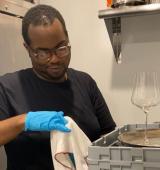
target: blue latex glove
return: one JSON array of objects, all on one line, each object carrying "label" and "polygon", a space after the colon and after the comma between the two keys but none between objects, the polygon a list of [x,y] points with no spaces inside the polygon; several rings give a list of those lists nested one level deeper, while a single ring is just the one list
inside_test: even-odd
[{"label": "blue latex glove", "polygon": [[65,132],[70,132],[71,130],[65,126],[68,122],[63,116],[65,114],[61,111],[59,112],[53,111],[38,111],[34,112],[28,112],[25,121],[25,131],[29,130],[34,131],[46,131],[57,130]]}]

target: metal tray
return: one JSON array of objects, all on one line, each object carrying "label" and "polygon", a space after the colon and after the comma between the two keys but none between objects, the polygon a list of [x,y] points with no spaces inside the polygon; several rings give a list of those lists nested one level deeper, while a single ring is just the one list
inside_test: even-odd
[{"label": "metal tray", "polygon": [[128,146],[132,146],[147,147],[160,147],[160,128],[156,129],[148,129],[147,132],[147,136],[149,141],[146,143],[145,144],[144,138],[145,134],[145,130],[143,129],[144,130],[140,130],[124,132],[118,136],[118,140],[123,144]]}]

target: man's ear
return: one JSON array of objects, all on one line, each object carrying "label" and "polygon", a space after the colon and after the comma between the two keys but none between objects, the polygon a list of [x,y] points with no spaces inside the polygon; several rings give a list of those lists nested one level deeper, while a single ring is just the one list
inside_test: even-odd
[{"label": "man's ear", "polygon": [[28,46],[24,41],[23,44],[27,51],[29,50],[29,47]]},{"label": "man's ear", "polygon": [[23,44],[27,51],[28,51],[29,57],[32,57],[30,56],[29,45],[28,47],[27,43],[23,42]]}]

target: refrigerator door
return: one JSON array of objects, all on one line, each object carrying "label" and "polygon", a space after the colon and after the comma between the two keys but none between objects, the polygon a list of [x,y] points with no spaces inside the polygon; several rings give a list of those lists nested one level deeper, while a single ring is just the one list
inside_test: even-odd
[{"label": "refrigerator door", "polygon": [[0,13],[0,56],[1,60],[0,65],[0,75],[5,74],[3,73],[11,72],[28,67],[32,66],[31,65],[30,59],[26,50],[24,46],[23,45],[23,39],[21,33],[21,24],[22,20],[19,18],[14,17],[3,14]]}]

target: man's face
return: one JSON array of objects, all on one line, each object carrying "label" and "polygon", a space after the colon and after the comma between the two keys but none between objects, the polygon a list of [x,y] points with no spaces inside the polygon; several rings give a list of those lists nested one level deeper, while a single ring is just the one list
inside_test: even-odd
[{"label": "man's face", "polygon": [[[31,42],[28,48],[27,47],[32,62],[33,68],[36,72],[38,74],[42,77],[50,81],[58,82],[66,80],[65,79],[65,74],[69,64],[70,60],[70,47],[67,46],[69,42],[68,38],[65,33],[63,28],[62,25],[58,19],[55,19],[53,23],[50,25],[40,26],[36,26],[30,25],[28,30],[28,34]],[[49,56],[48,59],[43,59],[47,56]]]}]

